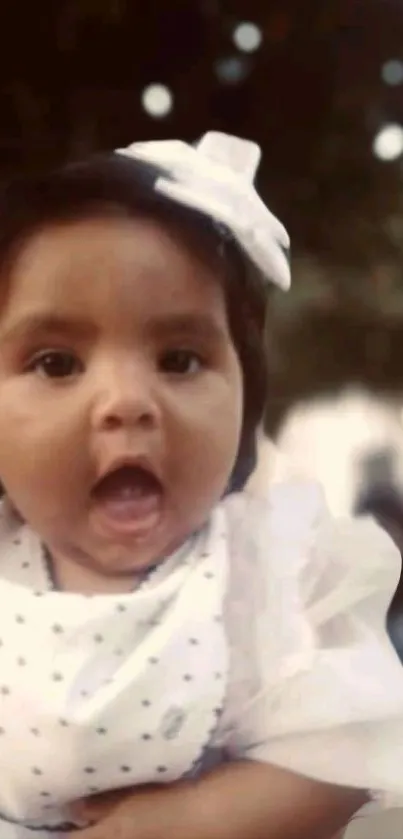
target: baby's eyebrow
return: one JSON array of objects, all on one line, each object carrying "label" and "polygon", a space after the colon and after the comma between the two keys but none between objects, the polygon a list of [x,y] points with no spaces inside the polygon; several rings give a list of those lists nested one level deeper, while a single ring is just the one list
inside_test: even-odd
[{"label": "baby's eyebrow", "polygon": [[[55,335],[73,339],[87,339],[97,331],[97,327],[86,319],[78,317],[60,316],[46,312],[31,312],[9,323],[5,322],[3,328],[0,324],[0,343],[4,344],[18,341],[34,340],[42,336]],[[228,336],[228,328],[225,323],[215,316],[202,313],[186,312],[151,317],[146,324],[146,332],[155,340],[168,340],[172,338],[182,338],[199,340],[211,344],[222,343]]]},{"label": "baby's eyebrow", "polygon": [[64,335],[68,337],[75,336],[87,336],[91,330],[91,326],[89,322],[83,319],[75,318],[62,317],[49,313],[30,313],[21,317],[10,323],[5,323],[4,328],[0,327],[0,342],[5,343],[17,340],[21,340],[39,335],[52,334]]},{"label": "baby's eyebrow", "polygon": [[198,313],[184,313],[152,318],[149,323],[148,327],[149,331],[159,338],[168,338],[180,335],[188,337],[192,337],[210,342],[218,342],[223,340],[228,334],[228,330],[224,322],[222,324],[216,317]]}]

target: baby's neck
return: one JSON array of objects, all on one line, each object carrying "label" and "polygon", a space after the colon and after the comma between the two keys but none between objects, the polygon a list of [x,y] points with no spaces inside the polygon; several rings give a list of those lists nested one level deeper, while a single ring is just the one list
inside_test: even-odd
[{"label": "baby's neck", "polygon": [[134,575],[108,576],[59,556],[52,560],[48,555],[47,560],[52,581],[57,590],[84,595],[121,594],[128,593],[134,590],[138,584],[138,578]]}]

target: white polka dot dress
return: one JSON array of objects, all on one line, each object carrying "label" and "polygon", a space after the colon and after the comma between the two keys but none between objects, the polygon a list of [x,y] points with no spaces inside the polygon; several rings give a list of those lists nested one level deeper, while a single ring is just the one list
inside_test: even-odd
[{"label": "white polka dot dress", "polygon": [[[35,536],[25,527],[7,526],[3,520],[3,538],[0,545],[1,594],[0,644],[0,818],[10,825],[14,820],[38,837],[38,827],[53,829],[69,822],[68,803],[102,791],[153,782],[169,782],[186,775],[197,765],[214,732],[226,690],[228,658],[221,617],[227,570],[225,535],[222,531],[220,555],[210,550],[212,532],[208,529],[168,560],[131,594],[86,596],[49,591],[41,547]],[[218,515],[213,541],[217,542],[217,528],[225,528],[225,517]]]},{"label": "white polka dot dress", "polygon": [[310,485],[283,484],[261,501],[242,495],[227,499],[214,511],[206,528],[177,554],[165,561],[133,594],[87,597],[50,590],[40,544],[36,536],[4,514],[0,525],[0,839],[60,839],[71,828],[69,804],[76,799],[109,790],[149,783],[162,783],[203,772],[214,758],[267,762],[319,780],[374,790],[380,799],[403,803],[403,670],[386,634],[386,614],[400,575],[401,559],[390,539],[371,520],[332,520],[323,507],[321,494]]}]

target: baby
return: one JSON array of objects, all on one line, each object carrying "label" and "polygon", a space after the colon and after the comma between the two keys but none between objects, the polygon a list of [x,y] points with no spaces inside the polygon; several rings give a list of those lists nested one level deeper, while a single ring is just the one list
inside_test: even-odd
[{"label": "baby", "polygon": [[343,825],[366,798],[362,792],[401,793],[403,674],[385,630],[385,617],[399,577],[400,559],[388,537],[370,521],[331,521],[317,487],[285,482],[261,499],[241,490],[253,467],[253,448],[267,395],[263,332],[268,282],[289,287],[288,236],[252,188],[260,149],[247,141],[210,132],[195,148],[179,142],[145,143],[8,186],[0,197],[0,473],[3,493],[0,528],[0,839],[63,836],[86,825],[75,817],[74,802],[98,794],[152,784],[164,786],[152,795],[143,827],[135,819],[127,837],[167,839],[326,837]]}]

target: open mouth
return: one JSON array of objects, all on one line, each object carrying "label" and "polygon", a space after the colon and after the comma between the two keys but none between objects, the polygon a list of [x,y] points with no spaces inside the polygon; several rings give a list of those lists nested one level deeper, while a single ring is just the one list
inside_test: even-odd
[{"label": "open mouth", "polygon": [[125,464],[112,469],[99,480],[92,489],[92,500],[98,512],[102,514],[112,527],[135,529],[143,523],[155,522],[161,512],[163,496],[163,488],[160,481],[152,471],[141,466]]}]

